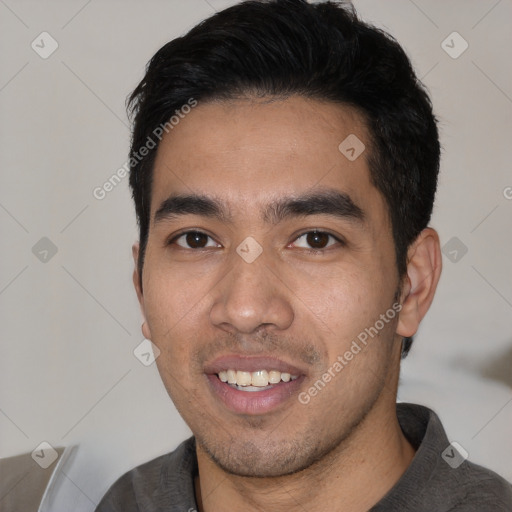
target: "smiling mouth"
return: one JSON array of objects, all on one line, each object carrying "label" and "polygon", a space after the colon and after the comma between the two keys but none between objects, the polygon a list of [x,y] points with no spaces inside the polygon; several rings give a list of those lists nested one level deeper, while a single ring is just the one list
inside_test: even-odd
[{"label": "smiling mouth", "polygon": [[255,392],[271,389],[281,383],[286,383],[297,379],[299,377],[286,372],[281,372],[277,370],[259,370],[251,372],[239,370],[229,369],[218,372],[217,376],[221,382],[226,383],[235,389],[240,391]]},{"label": "smiling mouth", "polygon": [[257,357],[237,354],[220,356],[215,360],[204,365],[203,369],[210,389],[213,395],[227,410],[238,415],[264,415],[293,404],[292,397],[297,394],[306,377],[306,371],[281,359],[261,355]]}]

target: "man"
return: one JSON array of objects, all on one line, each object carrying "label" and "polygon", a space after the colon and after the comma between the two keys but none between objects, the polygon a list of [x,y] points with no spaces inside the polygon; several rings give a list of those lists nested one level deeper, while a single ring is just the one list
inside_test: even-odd
[{"label": "man", "polygon": [[432,301],[441,272],[440,244],[436,231],[428,226],[436,190],[440,151],[436,123],[429,100],[401,47],[388,35],[360,21],[348,8],[329,3],[311,4],[298,0],[279,0],[268,2],[246,2],[222,11],[158,50],[131,99],[134,117],[130,180],[140,228],[140,241],[134,248],[134,282],[143,315],[142,333],[160,350],[157,365],[166,389],[194,435],[172,452],[138,467],[117,480],[99,505],[97,511],[329,511],[454,511],[511,510],[512,486],[497,475],[466,460],[453,469],[442,455],[448,447],[450,456],[457,458],[435,413],[422,406],[395,403],[400,363]]}]

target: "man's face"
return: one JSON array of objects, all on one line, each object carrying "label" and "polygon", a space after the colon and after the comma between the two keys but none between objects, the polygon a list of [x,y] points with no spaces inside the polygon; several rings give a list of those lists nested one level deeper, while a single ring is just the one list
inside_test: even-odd
[{"label": "man's face", "polygon": [[[275,476],[302,470],[340,444],[373,407],[385,400],[394,403],[393,388],[397,377],[399,341],[395,333],[397,315],[390,313],[399,286],[391,228],[384,199],[370,181],[366,157],[369,150],[368,134],[359,116],[346,107],[296,97],[270,102],[244,100],[199,104],[161,141],[155,165],[151,204],[151,220],[143,272],[143,295],[139,295],[146,321],[144,332],[159,348],[158,369],[171,398],[196,437],[200,448],[225,470],[240,475]],[[355,161],[349,147],[343,152],[337,147],[352,133],[368,147]],[[239,371],[237,384],[222,381],[228,376],[233,380],[233,371]]]}]

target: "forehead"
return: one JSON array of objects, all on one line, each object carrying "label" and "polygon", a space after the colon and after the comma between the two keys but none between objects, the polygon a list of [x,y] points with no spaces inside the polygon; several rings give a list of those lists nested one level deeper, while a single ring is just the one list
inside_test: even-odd
[{"label": "forehead", "polygon": [[231,210],[241,209],[246,213],[252,206],[261,208],[271,200],[284,196],[302,195],[307,192],[328,188],[347,194],[357,203],[368,204],[370,208],[385,209],[382,198],[370,181],[367,159],[369,144],[368,132],[360,115],[348,106],[297,97],[284,99],[249,99],[200,103],[181,119],[163,138],[159,146],[154,168],[152,195],[152,216],[164,200],[171,195],[198,194],[221,198]]}]

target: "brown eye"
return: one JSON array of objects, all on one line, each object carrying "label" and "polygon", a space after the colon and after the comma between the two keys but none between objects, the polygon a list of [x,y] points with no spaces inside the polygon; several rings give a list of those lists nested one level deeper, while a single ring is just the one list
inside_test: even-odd
[{"label": "brown eye", "polygon": [[183,233],[171,241],[180,247],[187,249],[201,249],[211,247],[218,247],[218,245],[212,240],[210,236],[202,232],[196,231],[188,231],[190,232]]},{"label": "brown eye", "polygon": [[314,230],[303,234],[296,239],[293,245],[297,247],[305,249],[309,249],[313,251],[321,251],[337,243],[342,244],[341,240],[334,236],[326,232],[318,231]]},{"label": "brown eye", "polygon": [[192,232],[185,235],[185,239],[187,244],[192,248],[201,248],[206,246],[208,240],[208,236],[202,233],[196,232]]},{"label": "brown eye", "polygon": [[318,232],[311,232],[306,235],[306,241],[312,248],[317,249],[322,249],[326,247],[329,241],[330,236],[326,233]]}]

